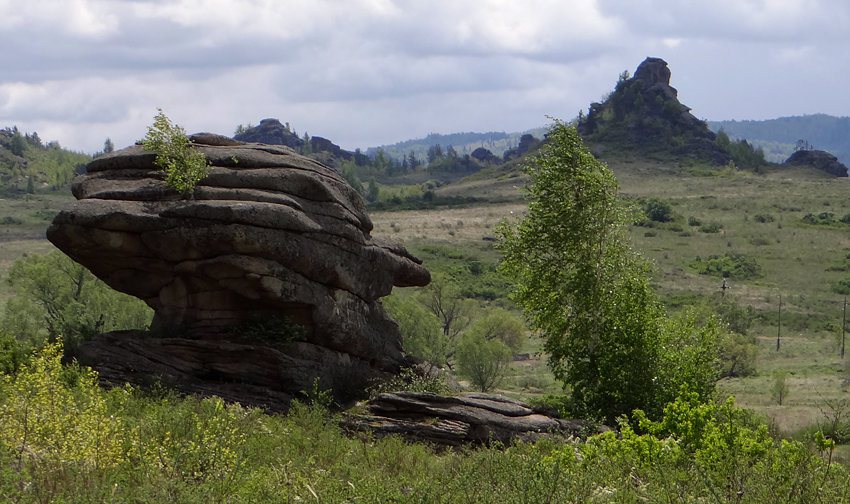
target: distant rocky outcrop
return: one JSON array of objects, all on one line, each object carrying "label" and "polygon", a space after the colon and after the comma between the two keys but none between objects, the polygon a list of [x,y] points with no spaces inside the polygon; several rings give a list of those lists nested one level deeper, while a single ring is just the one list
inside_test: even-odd
[{"label": "distant rocky outcrop", "polygon": [[[533,441],[546,436],[557,436],[566,437],[587,434],[590,426],[583,421],[561,419],[553,412],[535,408],[522,402],[496,395],[467,393],[456,396],[445,396],[426,393],[399,392],[379,394],[366,405],[367,415],[345,415],[340,424],[349,431],[365,431],[377,436],[398,435],[412,441],[423,441],[446,446],[497,442],[508,444],[514,440]],[[600,428],[593,428],[591,434],[598,432]]]},{"label": "distant rocky outcrop", "polygon": [[478,147],[471,153],[471,157],[481,162],[488,163],[497,163],[501,161],[501,159],[493,154],[491,151],[483,147]]},{"label": "distant rocky outcrop", "polygon": [[368,157],[358,151],[354,152],[345,150],[330,140],[319,136],[309,137],[309,148],[305,149],[305,140],[290,130],[289,123],[284,125],[277,119],[270,118],[261,120],[259,125],[250,128],[234,136],[235,140],[273,145],[285,145],[305,154],[309,157],[322,161],[330,166],[335,167],[338,159],[355,161],[362,164],[368,161]]},{"label": "distant rocky outcrop", "polygon": [[677,90],[669,85],[671,74],[667,62],[660,58],[648,57],[640,64],[630,79],[624,72],[611,95],[602,103],[592,103],[587,116],[580,117],[577,129],[587,143],[606,145],[613,148],[635,150],[642,153],[665,152],[674,155],[705,160],[717,164],[727,164],[732,158],[729,153],[714,143],[715,134],[709,130],[706,123],[698,119],[690,113],[690,108],[679,102]]},{"label": "distant rocky outcrop", "polygon": [[506,161],[520,157],[526,153],[539,142],[539,141],[530,134],[523,134],[520,138],[518,145],[514,148],[506,150],[503,155],[503,160]]},{"label": "distant rocky outcrop", "polygon": [[378,300],[396,286],[426,285],[430,273],[398,243],[370,237],[372,226],[361,198],[337,172],[286,147],[241,142],[216,135],[192,135],[193,147],[204,154],[212,169],[188,200],[166,186],[150,152],[138,145],[96,158],[88,166],[88,174],[75,179],[72,190],[78,201],[56,216],[47,233],[51,242],[115,289],[141,298],[156,311],[150,333],[117,333],[99,337],[80,348],[80,360],[98,369],[106,380],[139,382],[159,378],[186,391],[212,392],[231,399],[283,409],[294,394],[309,389],[317,376],[322,387],[332,387],[340,401],[359,396],[369,380],[396,372],[405,360],[397,326],[389,317]]},{"label": "distant rocky outcrop", "polygon": [[251,127],[240,133],[236,134],[233,138],[239,141],[253,143],[261,143],[273,145],[283,145],[294,149],[298,149],[304,145],[304,140],[298,137],[295,133],[290,130],[288,122],[285,126],[278,119],[268,118],[260,121],[259,125]]},{"label": "distant rocky outcrop", "polygon": [[811,166],[824,171],[838,177],[848,177],[848,168],[839,161],[837,157],[827,152],[819,150],[798,150],[791,155],[784,163],[788,165],[802,166]]}]

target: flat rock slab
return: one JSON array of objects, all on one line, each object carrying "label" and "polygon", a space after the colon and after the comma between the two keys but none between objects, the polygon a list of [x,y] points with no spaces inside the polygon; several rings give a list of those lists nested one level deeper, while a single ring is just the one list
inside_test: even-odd
[{"label": "flat rock slab", "polygon": [[571,437],[585,434],[590,425],[580,420],[561,419],[519,401],[495,395],[472,393],[466,393],[455,396],[445,396],[426,393],[398,392],[380,394],[366,404],[367,415],[346,414],[340,424],[348,431],[370,432],[376,436],[399,435],[409,440],[429,442],[440,445],[451,446],[497,442],[507,444],[514,440],[531,441],[547,436]]}]

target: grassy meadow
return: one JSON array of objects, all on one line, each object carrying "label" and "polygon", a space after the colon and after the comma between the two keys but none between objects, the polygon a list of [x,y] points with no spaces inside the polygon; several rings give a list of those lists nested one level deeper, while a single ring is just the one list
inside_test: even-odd
[{"label": "grassy meadow", "polygon": [[[850,495],[850,473],[832,461],[850,462],[847,446],[811,443],[815,428],[849,421],[848,368],[838,354],[843,298],[832,286],[849,274],[850,226],[839,221],[848,212],[847,181],[804,169],[773,169],[763,174],[685,169],[651,161],[617,159],[608,161],[618,177],[624,198],[664,198],[674,213],[670,223],[635,225],[630,229],[634,244],[655,266],[654,283],[671,311],[694,303],[719,304],[721,277],[698,274],[694,260],[731,253],[753,258],[761,273],[742,280],[730,278],[727,296],[756,310],[752,330],[759,343],[756,374],[743,378],[725,378],[719,383],[719,404],[678,404],[686,418],[681,431],[639,435],[625,425],[619,438],[613,432],[583,440],[440,450],[395,439],[341,434],[334,416],[320,402],[297,404],[288,415],[271,415],[212,399],[186,398],[167,391],[120,388],[105,391],[85,371],[61,366],[54,346],[15,378],[0,375],[0,494],[8,502],[741,502],[846,502]],[[436,274],[465,279],[464,289],[479,306],[494,305],[516,310],[507,296],[509,287],[494,269],[500,257],[493,240],[497,223],[523,215],[522,177],[503,172],[493,179],[480,176],[436,189],[437,197],[477,199],[478,203],[422,210],[371,212],[374,233],[399,239]],[[28,199],[0,199],[0,275],[19,256],[53,249],[42,235],[52,215],[72,198],[68,195],[35,196]],[[536,338],[528,336],[497,392],[528,400],[559,391]],[[727,395],[766,418],[773,434],[800,439],[803,443],[778,443],[744,411],[722,405]],[[787,391],[780,406],[772,394],[779,372],[785,372]],[[696,436],[683,428],[704,422],[708,410],[712,420]],[[781,348],[776,351],[779,297],[782,301]],[[3,280],[0,301],[13,295]],[[399,289],[393,295],[410,296],[415,289]],[[803,218],[826,212],[835,216],[821,219]],[[3,439],[25,439],[20,445],[4,444]]]},{"label": "grassy meadow", "polygon": [[[850,212],[850,182],[809,169],[772,167],[761,174],[728,170],[711,171],[672,167],[670,163],[615,158],[607,161],[618,177],[622,194],[630,198],[658,197],[670,202],[676,221],[650,227],[634,225],[630,230],[634,245],[655,267],[654,282],[670,310],[690,303],[715,303],[720,302],[722,277],[698,274],[692,265],[696,258],[731,253],[753,257],[761,270],[761,277],[742,280],[729,278],[727,295],[743,306],[752,306],[758,314],[751,330],[760,342],[756,374],[745,378],[726,378],[719,383],[720,395],[735,395],[738,404],[764,414],[778,431],[788,436],[801,428],[822,422],[848,392],[847,359],[839,357],[843,296],[831,287],[850,273],[828,269],[839,269],[850,252],[850,225],[838,222],[823,226],[804,223],[805,214],[833,213],[836,220]],[[503,176],[495,180],[473,180],[438,188],[437,195],[489,197],[499,202],[445,209],[372,212],[376,235],[389,235],[401,240],[433,270],[439,272],[448,266],[427,252],[427,246],[442,245],[487,262],[499,260],[490,238],[499,220],[519,217],[525,209],[521,196],[522,178]],[[540,342],[530,337],[525,349],[532,359],[514,362],[501,392],[526,398],[559,390],[545,366],[545,356],[537,354]],[[789,391],[781,407],[771,394],[776,372],[786,371]],[[780,351],[776,352],[779,298],[782,302]]]},{"label": "grassy meadow", "polygon": [[[753,330],[760,344],[756,374],[752,377],[723,379],[720,384],[721,394],[734,394],[739,404],[763,413],[785,434],[820,421],[847,392],[849,355],[844,361],[839,357],[843,296],[832,289],[834,283],[850,276],[847,257],[850,252],[850,224],[813,225],[803,221],[804,215],[831,212],[836,220],[850,213],[850,181],[809,169],[772,167],[761,174],[724,170],[710,171],[676,167],[668,162],[621,158],[607,161],[618,177],[622,194],[630,198],[661,197],[670,203],[676,220],[655,227],[633,226],[631,232],[635,247],[648,257],[655,268],[655,284],[670,308],[695,302],[719,302],[721,277],[697,274],[691,263],[698,257],[736,253],[755,258],[761,269],[761,277],[739,281],[730,277],[727,296],[758,311]],[[438,197],[472,197],[495,202],[420,210],[371,212],[375,235],[387,235],[401,241],[437,274],[464,266],[461,256],[493,266],[500,258],[490,239],[496,236],[495,225],[502,220],[520,217],[525,207],[520,190],[525,180],[514,173],[501,173],[489,178],[479,174],[460,182],[435,189]],[[55,213],[73,199],[68,193],[50,193],[0,199],[0,274],[4,273],[15,259],[26,253],[42,253],[54,249],[44,238],[44,231]],[[529,355],[514,362],[500,391],[522,399],[559,391],[559,386],[545,367],[545,356],[539,354],[540,341],[530,337],[520,353]],[[777,371],[786,371],[789,394],[781,407],[772,397],[771,388]],[[780,295],[782,300],[781,350],[776,351],[777,317]],[[0,282],[0,301],[5,302],[13,294],[5,281]],[[497,290],[500,299],[487,302],[508,305],[503,290]],[[704,225],[715,225],[716,232],[703,232]],[[401,295],[409,295],[412,289],[399,289]]]}]

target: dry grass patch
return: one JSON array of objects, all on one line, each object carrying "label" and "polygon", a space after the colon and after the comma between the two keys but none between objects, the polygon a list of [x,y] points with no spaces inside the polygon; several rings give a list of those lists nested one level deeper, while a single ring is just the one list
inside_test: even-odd
[{"label": "dry grass patch", "polygon": [[437,240],[451,242],[479,241],[486,236],[495,236],[495,225],[502,220],[521,213],[526,209],[525,204],[513,203],[475,206],[458,208],[423,210],[381,211],[369,213],[374,225],[372,235],[387,235],[403,241],[412,240]]}]

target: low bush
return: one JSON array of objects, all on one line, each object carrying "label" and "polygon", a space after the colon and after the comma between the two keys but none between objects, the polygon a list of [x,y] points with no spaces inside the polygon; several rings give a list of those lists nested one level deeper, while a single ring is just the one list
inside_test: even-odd
[{"label": "low bush", "polygon": [[802,222],[810,225],[825,226],[836,224],[837,222],[833,213],[829,212],[822,212],[817,214],[809,213],[802,217]]},{"label": "low bush", "polygon": [[740,280],[758,278],[762,276],[761,268],[755,259],[746,255],[737,253],[727,253],[721,256],[715,255],[704,258],[698,257],[689,264],[697,273],[722,277]]}]

